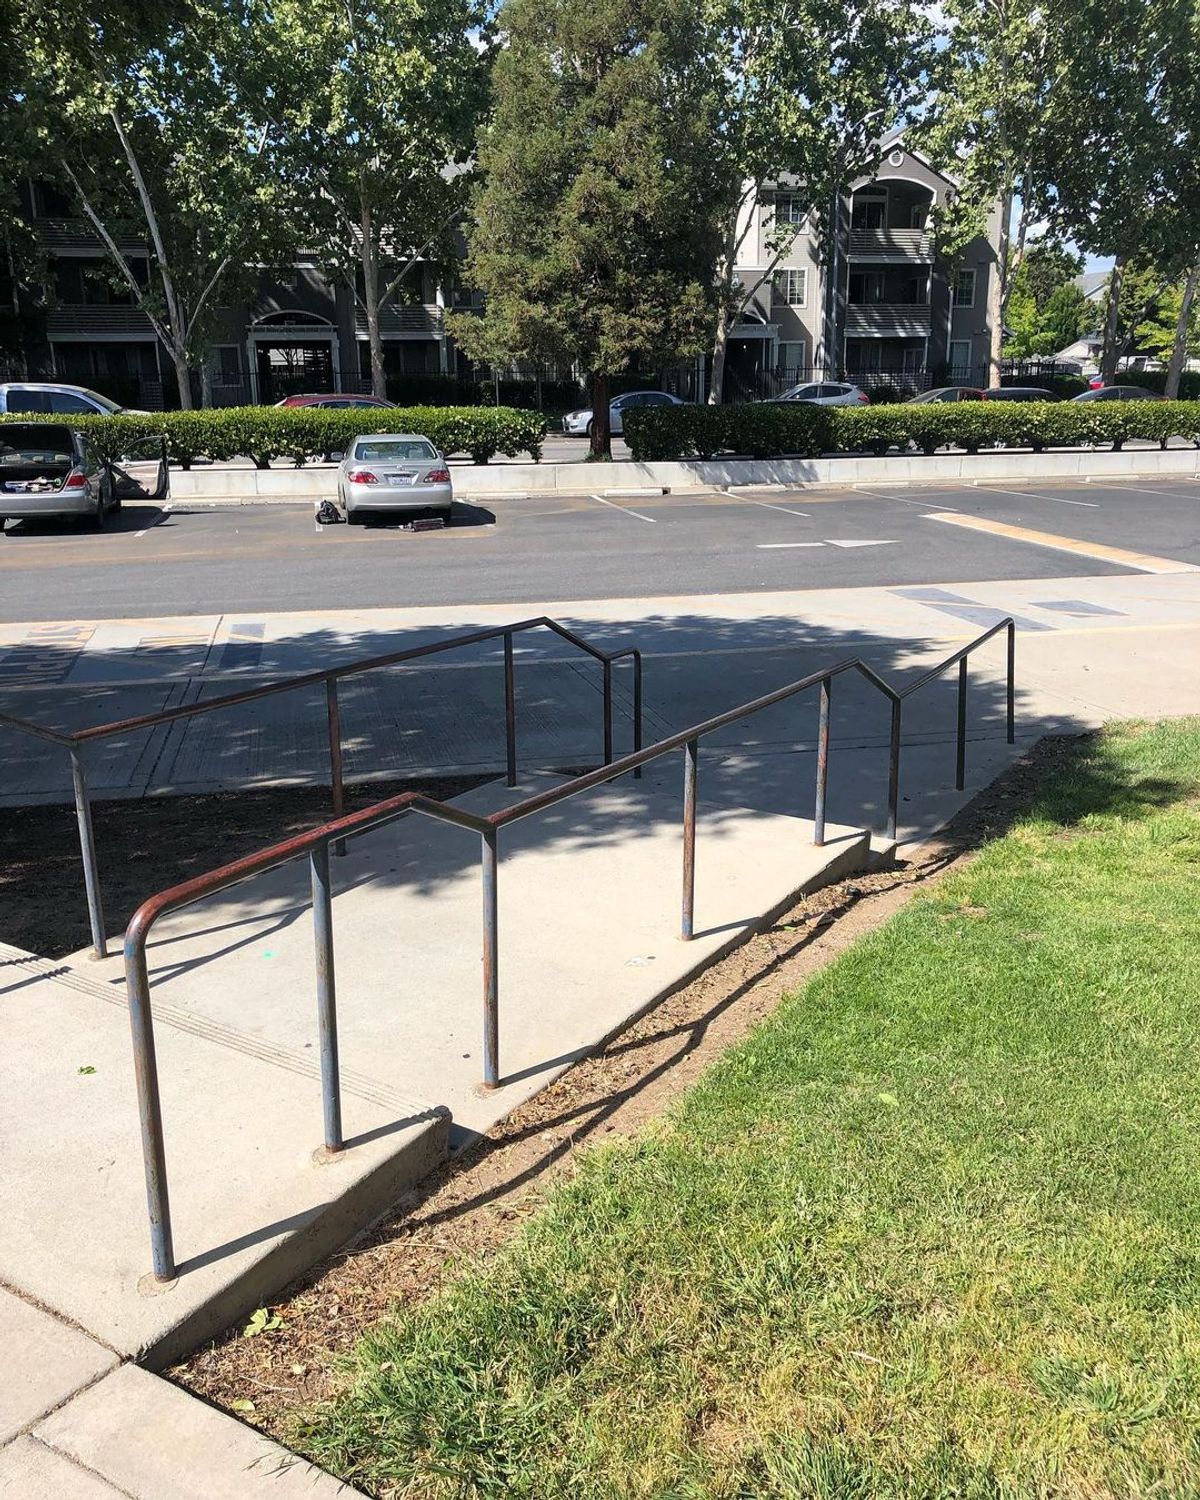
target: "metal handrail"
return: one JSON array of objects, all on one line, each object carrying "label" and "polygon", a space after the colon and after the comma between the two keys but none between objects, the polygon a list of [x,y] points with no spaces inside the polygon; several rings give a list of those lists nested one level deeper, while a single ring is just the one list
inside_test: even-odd
[{"label": "metal handrail", "polygon": [[326,714],[333,812],[340,819],[345,809],[338,682],[343,678],[502,638],[504,646],[506,772],[508,786],[517,785],[516,712],[513,637],[538,628],[548,629],[602,664],[602,699],[604,764],[613,759],[613,665],[628,658],[633,664],[633,735],[635,749],[643,744],[642,653],[634,646],[606,652],[550,617],[540,616],[501,626],[487,628],[419,646],[275,680],[213,698],[66,733],[0,713],[0,725],[67,748],[71,758],[73,787],[94,957],[105,958],[108,952],[98,861],[82,748],[91,742],[144,730],[322,683],[326,690]]},{"label": "metal handrail", "polygon": [[966,665],[968,656],[1003,629],[1007,630],[1007,741],[1015,740],[1015,621],[1005,619],[899,691],[859,658],[844,660],[632,752],[597,769],[488,815],[476,815],[410,791],[266,848],[152,896],[136,910],[126,930],[124,950],[155,1278],[163,1283],[176,1277],[146,949],[153,925],[165,915],[309,853],[311,870],[325,1151],[332,1155],[344,1149],[341,1121],[329,847],[414,812],[478,833],[481,839],[484,1089],[499,1087],[499,938],[498,893],[499,833],[506,826],[631,772],[681,747],[684,751],[683,883],[681,938],[689,941],[694,934],[695,845],[699,740],[705,736],[819,685],[820,699],[814,844],[824,844],[832,682],[837,676],[855,670],[891,704],[887,836],[895,839],[898,806],[901,715],[904,700],[959,663],[958,737],[956,787],[964,788]]}]

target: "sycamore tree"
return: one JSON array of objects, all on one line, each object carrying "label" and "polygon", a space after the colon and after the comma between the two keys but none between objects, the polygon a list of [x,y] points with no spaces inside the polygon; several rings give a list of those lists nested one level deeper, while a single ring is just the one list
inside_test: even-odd
[{"label": "sycamore tree", "polygon": [[[720,402],[729,332],[790,251],[808,214],[824,220],[827,233],[836,233],[834,202],[852,179],[868,171],[877,159],[876,141],[911,105],[922,80],[928,29],[923,8],[909,0],[849,0],[834,6],[822,0],[707,0],[705,41],[713,77],[722,79],[713,149],[718,153],[724,179],[717,206],[721,220],[716,331],[712,347],[710,401]],[[748,276],[738,263],[755,228],[755,210],[775,186],[785,189],[790,209],[786,218],[767,210],[762,261]]]},{"label": "sycamore tree", "polygon": [[[1049,48],[1047,18],[1041,0],[944,0],[939,9],[943,31],[935,74],[936,84],[921,134],[934,160],[959,180],[953,201],[938,215],[939,244],[951,261],[969,240],[995,226],[997,250],[988,284],[987,308],[990,334],[988,385],[999,387],[1003,336],[1016,266],[1020,261],[1030,225],[1036,222],[1042,210],[1042,140],[1058,106],[1056,64]],[[1019,202],[1015,235],[1011,223]]]},{"label": "sycamore tree", "polygon": [[[1105,313],[1101,375],[1110,380],[1128,336],[1129,318],[1122,314],[1124,280],[1134,265],[1152,272],[1160,289],[1173,284],[1200,261],[1200,10],[1193,0],[1074,0],[1056,10],[1050,43],[1058,75],[1057,106],[1072,128],[1046,133],[1043,167],[1051,220],[1056,230],[1092,253],[1115,257]],[[1185,344],[1190,308],[1182,308],[1175,333]]]},{"label": "sycamore tree", "polygon": [[609,378],[641,359],[660,361],[700,352],[711,328],[719,226],[713,208],[720,179],[714,140],[715,102],[723,83],[706,68],[699,9],[693,0],[507,0],[498,18],[503,41],[493,70],[494,109],[477,154],[481,179],[466,228],[466,282],[484,294],[483,316],[452,319],[454,336],[469,355],[492,362],[515,359],[556,360],[579,365],[589,374],[592,394],[591,453],[609,457]]},{"label": "sycamore tree", "polygon": [[455,229],[465,206],[469,181],[462,168],[469,158],[486,93],[488,58],[482,0],[350,0],[334,5],[313,5],[310,0],[254,0],[246,76],[256,79],[262,116],[271,123],[270,156],[307,247],[316,251],[326,272],[350,286],[367,325],[373,393],[386,396],[381,315],[429,261],[448,263],[453,259]]},{"label": "sycamore tree", "polygon": [[[234,0],[182,0],[178,3],[93,5],[65,0],[57,6],[26,6],[15,21],[21,70],[20,106],[32,168],[70,192],[110,259],[114,275],[147,317],[174,366],[181,407],[193,406],[192,372],[202,363],[217,305],[248,285],[252,264],[269,256],[281,228],[274,185],[266,168],[264,126],[245,112],[222,54],[244,20]],[[126,248],[131,237],[149,245],[148,265]]]}]

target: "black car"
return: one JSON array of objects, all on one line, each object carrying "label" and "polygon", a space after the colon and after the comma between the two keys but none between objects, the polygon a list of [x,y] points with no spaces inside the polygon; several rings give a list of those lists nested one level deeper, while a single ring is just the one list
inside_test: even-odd
[{"label": "black car", "polygon": [[985,390],[980,399],[991,401],[1028,402],[1055,401],[1060,399],[1053,391],[1044,388],[1011,386]]},{"label": "black car", "polygon": [[982,389],[970,386],[952,386],[935,387],[910,398],[905,404],[922,404],[956,402],[967,400],[981,400],[985,394]]},{"label": "black car", "polygon": [[1161,401],[1165,399],[1162,394],[1143,387],[1131,385],[1112,385],[1087,390],[1071,398],[1074,402],[1108,401]]}]

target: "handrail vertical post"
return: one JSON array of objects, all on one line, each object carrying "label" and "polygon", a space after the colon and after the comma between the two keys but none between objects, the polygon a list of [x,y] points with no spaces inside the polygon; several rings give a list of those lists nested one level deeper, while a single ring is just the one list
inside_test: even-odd
[{"label": "handrail vertical post", "polygon": [[816,794],[815,801],[813,842],[816,847],[824,846],[825,834],[831,699],[832,680],[826,676],[820,684]]},{"label": "handrail vertical post", "polygon": [[507,785],[514,788],[517,783],[517,771],[515,687],[513,635],[510,629],[503,636],[504,652],[506,734],[506,755]]},{"label": "handrail vertical post", "polygon": [[102,959],[107,956],[107,941],[98,867],[98,862],[85,769],[81,751],[77,745],[71,745],[70,750],[74,796],[94,958]]},{"label": "handrail vertical post", "polygon": [[692,939],[694,932],[695,859],[696,818],[699,741],[695,738],[686,742],[684,749],[683,850],[681,926],[681,939],[686,942]]},{"label": "handrail vertical post", "polygon": [[604,755],[603,764],[610,765],[613,759],[613,688],[611,659],[606,658],[603,662]]},{"label": "handrail vertical post", "polygon": [[[344,816],[345,808],[340,713],[337,679],[331,675],[326,678],[327,720],[332,798],[335,818]],[[340,856],[346,853],[345,839],[335,841],[334,850]]]},{"label": "handrail vertical post", "polygon": [[1015,744],[1015,622],[1010,619],[1007,628],[1007,744]]},{"label": "handrail vertical post", "polygon": [[901,744],[902,700],[897,697],[893,700],[892,705],[889,750],[889,781],[886,837],[894,841],[897,834]]},{"label": "handrail vertical post", "polygon": [[481,834],[481,859],[483,914],[482,966],[483,976],[484,1026],[483,1046],[484,1052],[483,1087],[490,1090],[499,1086],[498,1035],[498,832],[493,826]]},{"label": "handrail vertical post", "polygon": [[[643,668],[641,652],[635,649],[633,653],[633,671],[634,675],[633,690],[633,748],[636,753],[643,748]],[[640,765],[634,768],[634,779],[641,779],[643,769]]]},{"label": "handrail vertical post", "polygon": [[956,789],[962,791],[965,785],[967,690],[968,660],[965,655],[958,665],[956,768]]},{"label": "handrail vertical post", "polygon": [[161,1283],[173,1281],[177,1272],[174,1260],[160,1099],[144,937],[137,935],[126,940],[125,950],[128,1000],[134,1058],[134,1069],[139,1111],[154,1278]]},{"label": "handrail vertical post", "polygon": [[344,1146],[341,1110],[331,888],[328,841],[313,847],[310,855],[321,1080],[325,1150],[330,1153],[340,1152]]}]

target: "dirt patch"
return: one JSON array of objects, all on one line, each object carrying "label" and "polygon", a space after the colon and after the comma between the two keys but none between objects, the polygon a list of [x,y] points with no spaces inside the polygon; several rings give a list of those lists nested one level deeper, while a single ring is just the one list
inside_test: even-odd
[{"label": "dirt patch", "polygon": [[[108,932],[120,931],[140,902],[161,889],[328,821],[333,815],[328,786],[308,786],[93,802],[92,809]],[[38,805],[4,810],[0,817],[0,905],[4,912],[2,940],[46,957],[57,958],[79,950],[90,942],[74,805]],[[438,799],[450,798],[496,778],[488,774],[356,783],[346,787],[346,811],[351,812],[405,791],[416,790]]]},{"label": "dirt patch", "polygon": [[285,1442],[297,1413],[336,1393],[339,1358],[395,1304],[414,1304],[430,1295],[464,1263],[496,1251],[541,1204],[548,1190],[574,1170],[575,1152],[593,1142],[632,1134],[692,1085],[703,1070],[825,964],[904,905],[918,885],[940,876],[984,842],[1003,833],[1027,806],[1039,782],[1065,757],[1076,754],[1075,741],[1045,740],[965,809],[939,838],[897,869],[853,877],[803,899],[794,909],[615,1037],[602,1052],[581,1062],[425,1181],[344,1250],[322,1262],[271,1304],[267,1328],[246,1338],[241,1325],[166,1373],[184,1386]]}]

